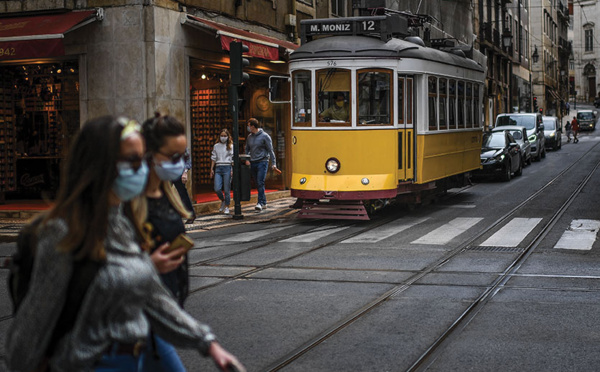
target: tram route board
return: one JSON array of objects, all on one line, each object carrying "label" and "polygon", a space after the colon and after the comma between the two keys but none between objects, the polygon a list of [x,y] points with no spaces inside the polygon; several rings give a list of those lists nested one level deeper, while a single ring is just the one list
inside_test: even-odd
[{"label": "tram route board", "polygon": [[398,15],[383,15],[385,16],[361,17],[356,17],[328,19],[305,20],[301,21],[301,30],[302,42],[310,41],[313,36],[326,35],[379,35],[384,41],[395,35],[408,35],[408,23],[407,19]]}]

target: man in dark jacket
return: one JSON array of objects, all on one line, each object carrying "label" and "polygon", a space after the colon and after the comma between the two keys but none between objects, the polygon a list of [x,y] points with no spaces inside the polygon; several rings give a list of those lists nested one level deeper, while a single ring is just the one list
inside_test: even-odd
[{"label": "man in dark jacket", "polygon": [[245,163],[251,166],[251,174],[257,186],[258,196],[258,202],[254,210],[259,211],[266,208],[267,202],[265,192],[265,182],[270,158],[272,169],[279,172],[276,166],[276,158],[273,149],[271,137],[261,128],[257,119],[252,118],[248,120],[248,135],[246,139],[246,154],[250,155],[250,162]]}]

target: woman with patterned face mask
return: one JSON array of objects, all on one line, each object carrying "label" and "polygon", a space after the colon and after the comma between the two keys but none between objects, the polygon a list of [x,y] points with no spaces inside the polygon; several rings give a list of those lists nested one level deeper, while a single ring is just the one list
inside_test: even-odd
[{"label": "woman with patterned face mask", "polygon": [[219,211],[229,215],[230,195],[232,174],[233,154],[233,142],[228,130],[223,128],[219,136],[219,140],[214,144],[211,156],[211,168],[210,177],[214,179],[214,189],[218,197],[222,201]]}]

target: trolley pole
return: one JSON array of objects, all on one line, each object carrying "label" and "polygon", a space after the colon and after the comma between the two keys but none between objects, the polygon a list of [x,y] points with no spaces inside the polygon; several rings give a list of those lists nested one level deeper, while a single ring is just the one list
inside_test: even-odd
[{"label": "trolley pole", "polygon": [[239,153],[239,127],[238,118],[239,112],[238,87],[245,81],[249,79],[249,75],[243,72],[243,67],[249,65],[249,60],[243,57],[243,53],[249,51],[248,47],[239,42],[232,41],[230,44],[230,77],[229,98],[233,123],[232,133],[233,139],[233,155],[234,159],[233,176],[234,208],[234,212],[233,219],[243,219],[241,207],[241,167]]}]

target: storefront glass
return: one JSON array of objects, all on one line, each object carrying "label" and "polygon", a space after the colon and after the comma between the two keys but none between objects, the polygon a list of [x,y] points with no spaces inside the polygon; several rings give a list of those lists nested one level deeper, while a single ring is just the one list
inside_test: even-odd
[{"label": "storefront glass", "polygon": [[61,159],[65,158],[71,141],[80,128],[79,103],[79,80],[78,65],[76,61],[59,61],[51,63],[38,63],[0,66],[0,191],[8,198],[53,198],[59,183],[59,171]]}]

